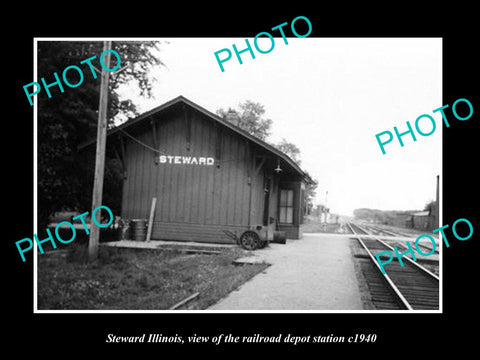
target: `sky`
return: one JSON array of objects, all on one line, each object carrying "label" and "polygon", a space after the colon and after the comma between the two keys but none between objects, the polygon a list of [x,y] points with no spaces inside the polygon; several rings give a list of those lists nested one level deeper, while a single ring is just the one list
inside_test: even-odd
[{"label": "sky", "polygon": [[[162,42],[158,56],[166,66],[153,68],[148,76],[155,80],[152,99],[141,99],[135,86],[126,86],[120,93],[122,98],[133,100],[141,113],[181,95],[213,112],[221,108],[236,107],[248,99],[263,104],[266,111],[264,117],[273,120],[271,136],[266,140],[276,143],[283,138],[297,145],[300,150],[301,167],[318,181],[316,204],[327,204],[332,213],[352,215],[354,209],[364,207],[387,210],[422,210],[427,202],[435,199],[436,177],[442,173],[442,124],[441,115],[432,111],[442,106],[442,38],[288,38],[288,46],[281,37],[275,39],[274,49],[266,54],[259,53],[253,46],[253,39],[249,39],[255,54],[254,60],[248,52],[242,54],[243,65],[238,63],[232,48],[233,43],[240,50],[246,47],[244,38],[181,38],[157,39]],[[417,133],[415,143],[409,134],[402,137],[405,144],[402,148],[397,139],[385,146],[386,154],[382,154],[375,135],[383,131],[392,131],[395,125],[401,133],[407,130],[406,120],[414,129],[416,120],[422,113],[434,117],[437,127],[431,136],[422,136]],[[224,48],[230,49],[233,58],[223,63],[225,71],[221,71],[213,53]],[[433,127],[424,117],[419,123],[420,129],[427,134]],[[269,38],[261,38],[258,44],[261,49],[267,49],[271,46]]]}]

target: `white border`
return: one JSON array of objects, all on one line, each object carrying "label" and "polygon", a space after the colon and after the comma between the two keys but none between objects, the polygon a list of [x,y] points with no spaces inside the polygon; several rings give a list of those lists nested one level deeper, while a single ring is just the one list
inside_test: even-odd
[{"label": "white border", "polygon": [[[33,225],[34,233],[38,233],[37,211],[38,207],[38,195],[37,191],[38,175],[37,156],[38,140],[38,109],[37,100],[35,99],[33,104],[34,116],[34,137],[33,141],[34,149],[33,148],[34,160],[33,167],[34,172],[33,177],[34,177],[33,188],[34,200],[33,198],[34,214],[34,223]],[[37,273],[37,246],[33,246],[33,280],[33,292],[34,290],[33,303],[34,313],[39,312],[38,308]],[[38,83],[37,71],[38,57],[37,40],[38,39],[34,38],[33,45],[33,59],[34,77],[33,81]],[[31,240],[35,241],[34,239]]]},{"label": "white border", "polygon": [[[234,313],[265,314],[320,314],[324,313],[347,314],[443,314],[443,246],[441,234],[439,237],[439,276],[440,280],[439,289],[439,310],[415,310],[411,311],[405,310],[38,310],[37,273],[37,246],[33,246],[33,313],[37,314],[54,313],[69,313],[84,314],[88,313],[99,314],[183,314],[230,314]],[[119,37],[97,37],[35,37],[33,40],[34,82],[38,82],[37,67],[38,60],[37,47],[37,41],[102,41],[106,40],[117,41],[149,41],[162,40],[162,38],[152,37]],[[37,121],[38,108],[36,98],[33,105],[34,115],[34,137],[33,141],[34,147],[34,202],[34,230],[37,234],[37,208],[38,204],[37,199],[37,169],[37,136],[38,132]],[[440,126],[440,132],[442,147],[442,153],[441,170],[439,184],[439,226],[443,226],[442,220],[443,214],[443,126]],[[442,37],[419,37],[426,38],[442,39],[442,56],[441,60],[442,74],[442,105],[443,103],[443,57],[444,45]],[[343,39],[346,37],[340,37],[337,39]]]}]

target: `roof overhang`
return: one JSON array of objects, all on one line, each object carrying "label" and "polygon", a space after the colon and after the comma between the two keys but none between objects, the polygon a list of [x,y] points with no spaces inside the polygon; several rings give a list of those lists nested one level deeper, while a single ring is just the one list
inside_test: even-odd
[{"label": "roof overhang", "polygon": [[[181,95],[130,120],[118,126],[108,130],[107,135],[108,136],[121,132],[137,124],[141,123],[146,119],[156,114],[179,104],[184,104],[192,108],[208,117],[251,141],[288,164],[291,168],[297,172],[306,183],[315,183],[309,175],[300,168],[298,164],[287,155],[264,141],[250,134],[239,127],[229,122],[186,98]],[[79,150],[93,145],[96,141],[96,139],[92,139],[79,145]]]}]

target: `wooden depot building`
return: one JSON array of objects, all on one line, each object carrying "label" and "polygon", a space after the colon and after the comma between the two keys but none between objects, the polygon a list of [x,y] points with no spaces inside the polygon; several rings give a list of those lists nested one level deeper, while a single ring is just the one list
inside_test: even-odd
[{"label": "wooden depot building", "polygon": [[124,168],[121,214],[122,219],[149,219],[152,199],[156,197],[151,234],[151,240],[165,240],[231,243],[236,241],[226,234],[237,234],[256,226],[269,226],[285,232],[288,239],[298,239],[302,237],[305,185],[312,180],[297,164],[284,153],[189,100],[180,96],[108,131],[107,146],[115,148]]}]

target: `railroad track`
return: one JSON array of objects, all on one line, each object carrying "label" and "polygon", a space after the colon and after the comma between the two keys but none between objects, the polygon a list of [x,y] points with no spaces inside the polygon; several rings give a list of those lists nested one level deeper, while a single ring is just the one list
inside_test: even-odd
[{"label": "railroad track", "polygon": [[392,261],[384,266],[385,274],[381,272],[380,266],[376,260],[375,255],[383,251],[389,250],[393,252],[393,248],[361,226],[351,223],[347,223],[348,228],[350,229],[367,255],[364,257],[368,259],[362,266],[362,270],[368,284],[373,304],[377,309],[384,310],[390,309],[397,310],[439,310],[439,277],[406,256],[402,257],[404,265],[403,268],[395,257]]},{"label": "railroad track", "polygon": [[[377,235],[382,236],[383,233],[388,236],[399,237],[412,237],[412,234],[407,234],[397,231],[393,231],[384,229],[377,226],[372,225],[368,224],[369,225],[362,224],[361,227]],[[425,250],[425,253],[429,253],[432,249],[432,244],[427,241],[427,244],[419,242],[416,245]],[[397,242],[396,244],[406,249],[408,248],[401,242]],[[434,251],[435,254],[439,254],[439,246],[438,243]]]},{"label": "railroad track", "polygon": [[410,235],[397,231],[393,231],[384,229],[377,226],[363,224],[362,227],[366,228],[366,229],[374,232],[378,234],[378,233],[382,233],[389,236],[398,236],[409,237]]}]

